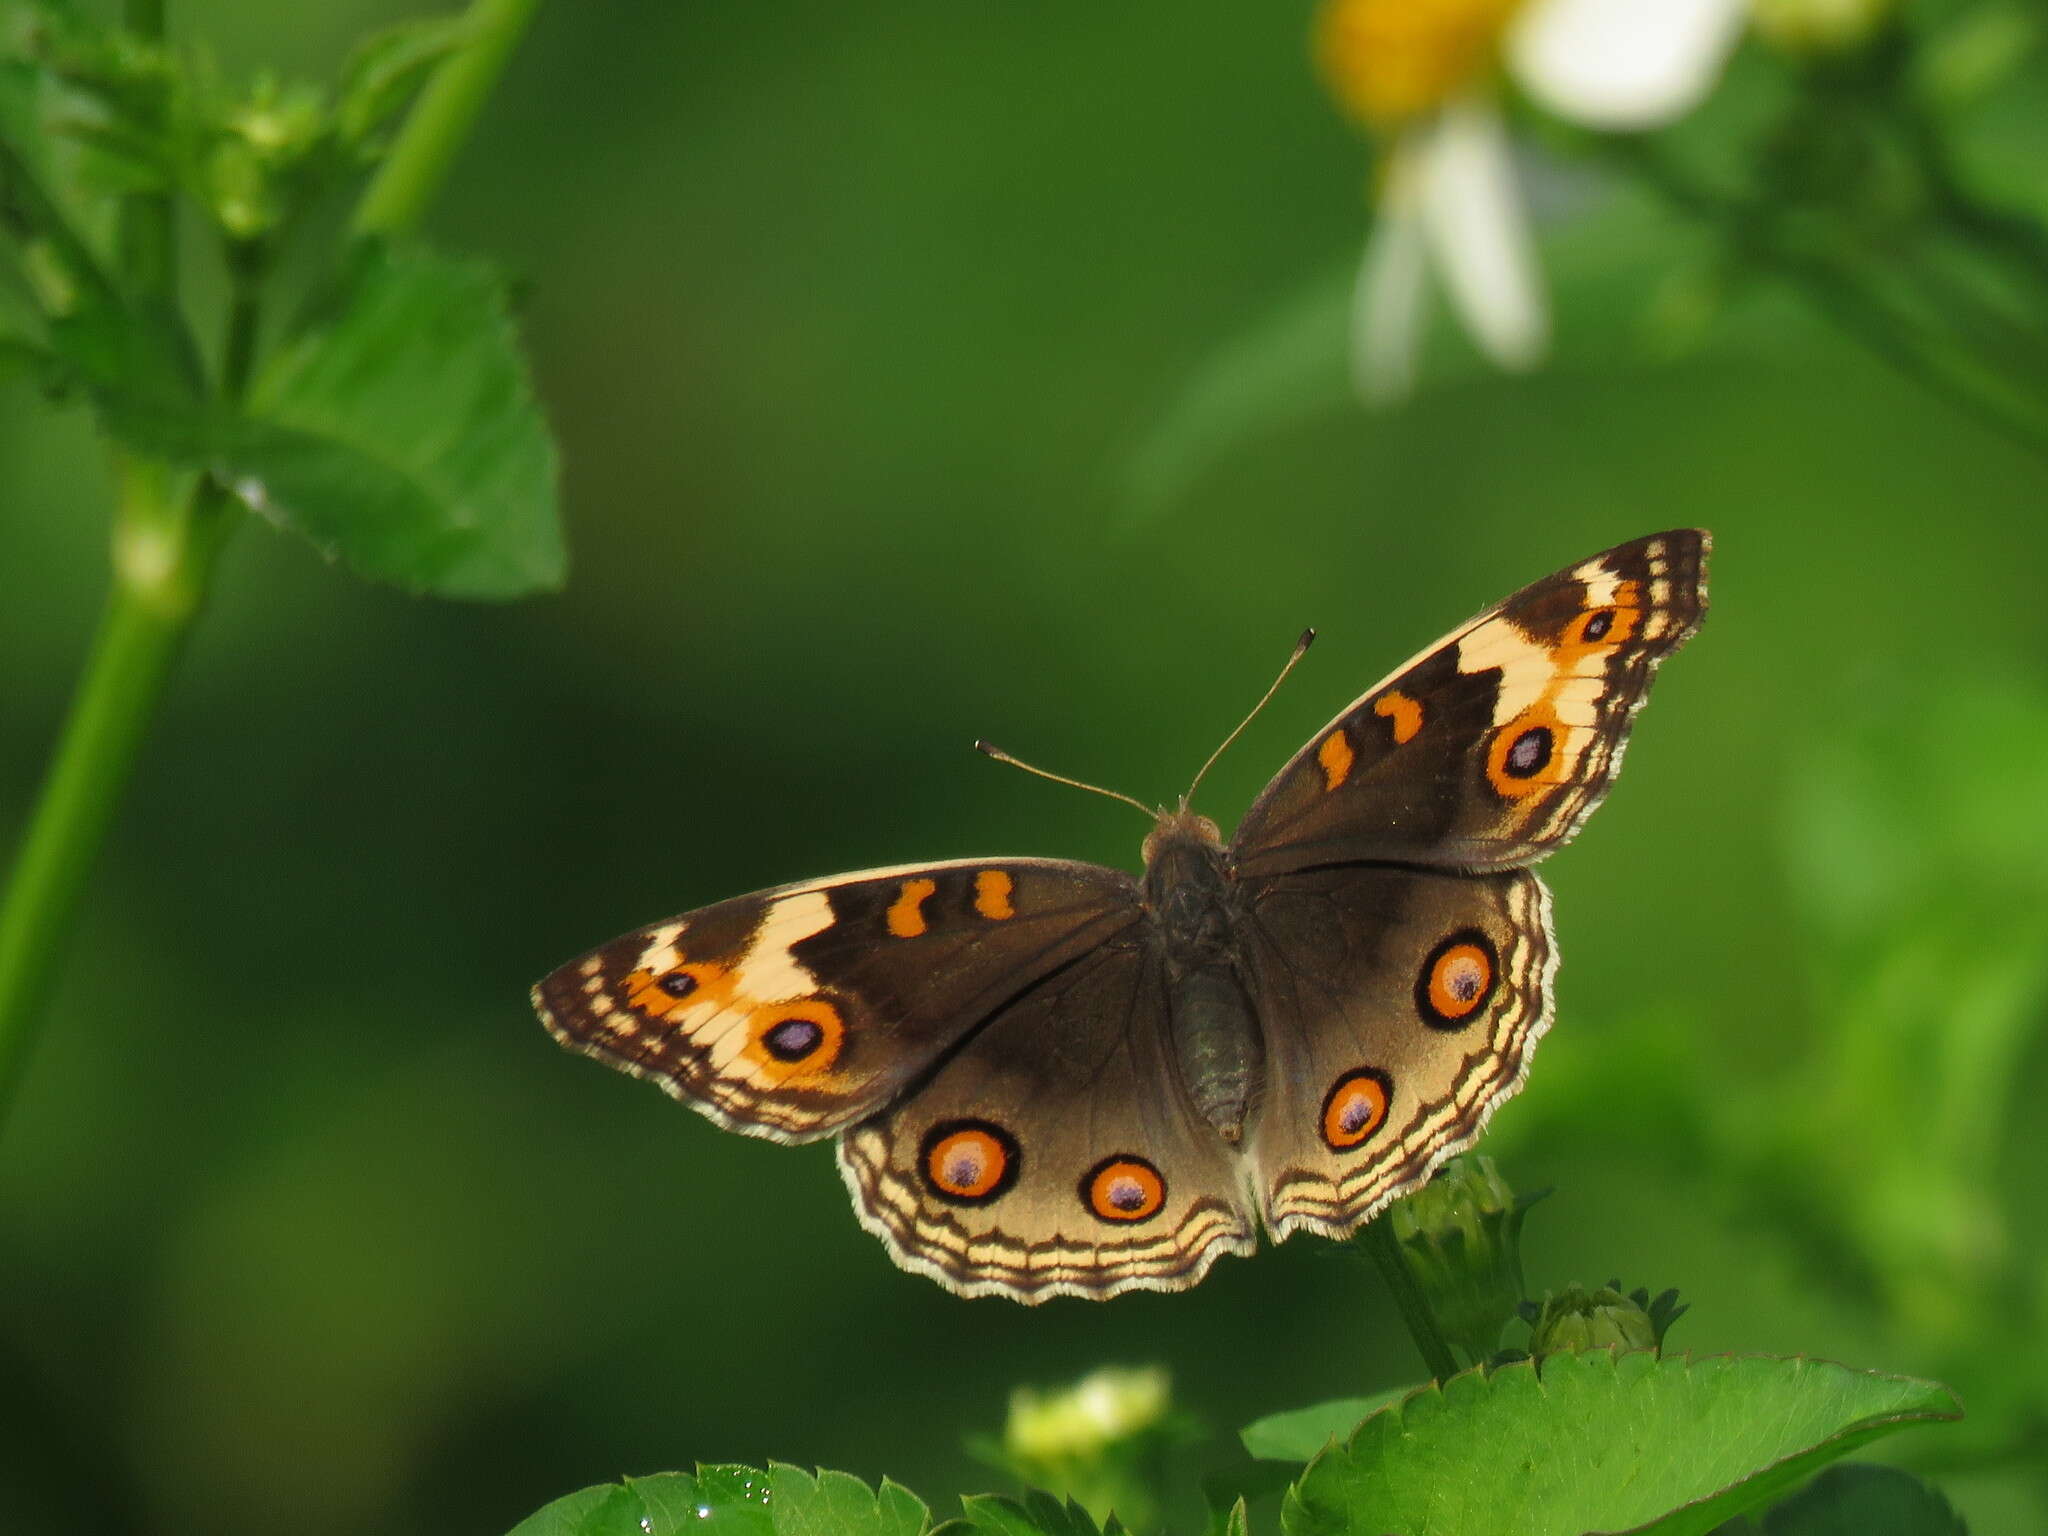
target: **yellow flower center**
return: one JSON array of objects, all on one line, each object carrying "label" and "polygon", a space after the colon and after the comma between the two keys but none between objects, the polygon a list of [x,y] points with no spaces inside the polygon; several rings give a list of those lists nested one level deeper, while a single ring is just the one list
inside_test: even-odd
[{"label": "yellow flower center", "polygon": [[1315,53],[1322,72],[1342,107],[1370,128],[1395,128],[1440,106],[1458,91],[1494,69],[1501,37],[1522,0],[1325,0],[1315,26]]}]

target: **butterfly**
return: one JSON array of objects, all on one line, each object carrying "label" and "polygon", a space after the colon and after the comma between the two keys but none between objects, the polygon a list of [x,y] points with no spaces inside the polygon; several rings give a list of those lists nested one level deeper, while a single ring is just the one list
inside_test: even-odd
[{"label": "butterfly", "polygon": [[1477,1138],[1494,1108],[1518,1090],[1551,1016],[1555,953],[1548,891],[1529,867],[1569,840],[1609,790],[1657,665],[1690,636],[1705,613],[1706,532],[1679,529],[1628,542],[1527,586],[1399,667],[1320,730],[1266,786],[1228,841],[1187,802],[1156,811],[1139,874],[1062,859],[986,858],[868,870],[740,896],[624,935],[557,969],[532,991],[541,1020],[562,1044],[659,1086],[724,1127],[788,1143],[838,1136],[838,1162],[857,1215],[900,1265],[964,1295],[998,1294],[1023,1302],[1195,1285],[1219,1257],[1303,1230],[1342,1239]]}]

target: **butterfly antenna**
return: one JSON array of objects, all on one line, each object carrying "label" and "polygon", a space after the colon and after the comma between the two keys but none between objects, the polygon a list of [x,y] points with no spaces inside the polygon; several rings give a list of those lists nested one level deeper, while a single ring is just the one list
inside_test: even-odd
[{"label": "butterfly antenna", "polygon": [[983,740],[977,740],[974,744],[976,750],[997,761],[1016,767],[1036,776],[1097,794],[1132,805],[1150,820],[1156,819],[1159,812],[1131,796],[1048,771],[1025,762]]},{"label": "butterfly antenna", "polygon": [[1182,800],[1183,807],[1191,803],[1195,793],[1206,774],[1274,696],[1296,665],[1302,660],[1316,637],[1314,628],[1304,630],[1289,658],[1265,693],[1239,724],[1214,751],[1198,772]]}]

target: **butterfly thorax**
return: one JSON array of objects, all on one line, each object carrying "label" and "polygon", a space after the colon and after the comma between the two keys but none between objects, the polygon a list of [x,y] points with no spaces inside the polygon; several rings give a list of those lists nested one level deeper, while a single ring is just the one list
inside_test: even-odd
[{"label": "butterfly thorax", "polygon": [[1255,1016],[1236,970],[1237,890],[1216,825],[1184,807],[1163,813],[1145,843],[1144,897],[1153,939],[1161,951],[1167,981],[1173,1041],[1181,1076],[1194,1106],[1224,1140],[1239,1143],[1262,1065],[1263,1050]]}]

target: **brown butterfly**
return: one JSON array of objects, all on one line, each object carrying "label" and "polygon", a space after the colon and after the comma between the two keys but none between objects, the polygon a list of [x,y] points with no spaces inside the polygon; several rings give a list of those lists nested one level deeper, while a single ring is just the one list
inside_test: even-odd
[{"label": "brown butterfly", "polygon": [[1705,610],[1706,533],[1684,529],[1635,540],[1530,585],[1399,668],[1320,731],[1265,788],[1229,842],[1186,802],[1156,813],[1140,876],[1076,861],[994,858],[870,870],[736,898],[627,934],[560,968],[533,990],[541,1020],[562,1043],[659,1085],[725,1127],[790,1143],[840,1135],[839,1162],[858,1217],[900,1264],[965,1295],[1000,1294],[1022,1302],[1194,1285],[1221,1254],[1252,1252],[1257,1230],[1345,1237],[1475,1139],[1494,1108],[1519,1088],[1550,1015],[1555,955],[1546,887],[1527,868],[1570,839],[1608,790],[1657,665],[1695,630]]}]

